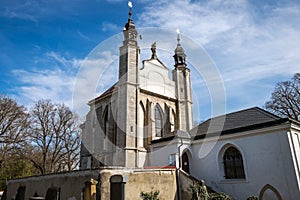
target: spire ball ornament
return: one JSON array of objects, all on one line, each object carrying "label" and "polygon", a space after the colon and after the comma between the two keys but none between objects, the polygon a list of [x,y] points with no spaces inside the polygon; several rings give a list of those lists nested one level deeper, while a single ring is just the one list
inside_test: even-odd
[{"label": "spire ball ornament", "polygon": [[128,4],[128,5],[131,9],[133,6],[131,1],[129,1]]}]

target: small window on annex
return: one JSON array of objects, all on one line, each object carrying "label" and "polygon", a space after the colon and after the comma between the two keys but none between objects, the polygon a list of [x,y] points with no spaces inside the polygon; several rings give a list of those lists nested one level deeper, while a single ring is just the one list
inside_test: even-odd
[{"label": "small window on annex", "polygon": [[168,160],[169,166],[176,166],[176,154],[172,154],[170,155],[169,156]]},{"label": "small window on annex", "polygon": [[229,147],[225,152],[223,156],[224,172],[226,180],[227,179],[245,179],[245,174],[244,170],[243,159],[241,154],[239,150],[234,147]]}]

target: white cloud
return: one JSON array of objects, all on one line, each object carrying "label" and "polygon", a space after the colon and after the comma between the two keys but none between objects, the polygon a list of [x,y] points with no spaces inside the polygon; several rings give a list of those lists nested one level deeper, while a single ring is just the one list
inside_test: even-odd
[{"label": "white cloud", "polygon": [[119,31],[123,29],[122,28],[115,24],[107,22],[103,22],[102,25],[102,31],[106,32],[107,31],[117,32],[115,31],[119,32],[121,32]]},{"label": "white cloud", "polygon": [[[278,6],[274,5],[265,7],[259,11],[256,7],[262,5],[255,5],[250,1],[242,0],[238,1],[222,0],[203,1],[175,0],[170,3],[170,1],[165,0],[155,2],[145,10],[137,22],[138,26],[153,26],[176,30],[178,27],[183,34],[195,41],[206,49],[218,67],[224,79],[228,98],[233,100],[238,106],[252,97],[256,97],[254,102],[243,106],[260,106],[264,104],[274,87],[276,82],[282,81],[277,78],[288,79],[296,72],[299,72],[300,54],[300,26],[299,22],[300,14],[300,4],[296,5],[292,3]],[[251,89],[253,81],[256,85],[256,90]],[[260,83],[261,87],[257,87]]]},{"label": "white cloud", "polygon": [[82,31],[77,30],[78,35],[83,39],[89,41],[91,41],[91,39],[86,35],[81,32]]},{"label": "white cloud", "polygon": [[74,82],[74,77],[67,73],[67,72],[60,69],[54,70],[34,70],[30,71],[20,70],[15,70],[11,73],[18,78],[18,79],[22,84],[22,86],[18,87],[15,91],[18,95],[19,100],[24,104],[29,106],[33,103],[41,99],[50,99],[56,102],[63,102],[70,106],[71,106],[71,95]]},{"label": "white cloud", "polygon": [[37,20],[35,16],[29,13],[19,12],[18,10],[14,10],[9,8],[6,8],[4,12],[3,11],[1,15],[0,13],[0,16],[10,18],[16,18],[20,19],[27,20],[35,22],[37,22]]},{"label": "white cloud", "polygon": [[12,75],[18,80],[20,86],[15,88],[14,92],[20,102],[25,105],[30,106],[35,102],[41,99],[50,99],[55,102],[63,102],[72,108],[72,94],[77,71],[82,61],[76,58],[68,59],[55,52],[47,52],[45,55],[39,58],[34,62],[41,67],[39,69],[35,68],[28,70],[20,69],[12,71]]}]

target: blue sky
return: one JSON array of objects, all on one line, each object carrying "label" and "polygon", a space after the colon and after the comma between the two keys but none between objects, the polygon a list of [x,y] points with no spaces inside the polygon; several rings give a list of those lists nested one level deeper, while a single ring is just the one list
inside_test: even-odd
[{"label": "blue sky", "polygon": [[[295,73],[300,71],[300,1],[282,0],[277,1],[265,0],[212,0],[208,1],[192,0],[133,1],[133,18],[138,28],[153,27],[173,30],[180,29],[183,35],[203,47],[219,71],[223,81],[226,97],[226,113],[254,106],[262,106],[269,98],[277,82],[289,79]],[[118,0],[2,0],[0,6],[0,92],[17,99],[20,103],[30,106],[34,102],[42,98],[65,103],[72,107],[74,85],[84,59],[98,45],[122,31],[123,27],[127,20],[128,14],[127,1]],[[194,117],[196,121],[204,120],[211,115],[211,104],[209,91],[205,88],[205,84],[192,75],[192,80],[194,84],[193,92],[198,96],[195,100],[199,106],[201,115]],[[107,74],[104,81],[99,80],[99,86],[94,95],[95,96],[117,80],[116,66],[106,70]],[[161,60],[171,66],[172,58],[161,52]],[[106,55],[115,59],[118,55]]]}]

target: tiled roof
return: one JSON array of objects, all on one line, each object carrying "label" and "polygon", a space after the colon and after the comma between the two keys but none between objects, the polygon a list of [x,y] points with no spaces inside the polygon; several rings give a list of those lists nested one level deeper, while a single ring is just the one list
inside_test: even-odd
[{"label": "tiled roof", "polygon": [[282,118],[271,113],[258,107],[254,107],[248,109],[242,110],[224,115],[212,118],[207,120],[193,128],[189,133],[181,131],[177,131],[173,132],[172,136],[169,135],[166,137],[151,141],[152,144],[171,140],[175,138],[188,138],[187,135],[191,135],[191,139],[202,139],[206,137],[216,136],[228,134],[232,134],[244,131],[252,130],[260,128],[268,127],[290,121],[288,118]]},{"label": "tiled roof", "polygon": [[209,119],[202,123],[197,126],[190,131],[191,134],[195,136],[196,134],[196,139],[203,138],[206,134],[213,135],[227,134],[234,133],[240,131],[250,130],[263,127],[269,126],[287,121],[289,119],[279,117],[269,112],[257,107],[247,109],[243,110],[216,117]]}]

